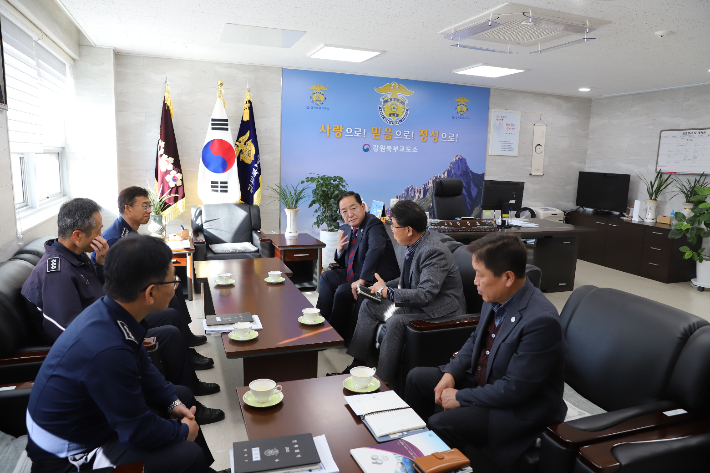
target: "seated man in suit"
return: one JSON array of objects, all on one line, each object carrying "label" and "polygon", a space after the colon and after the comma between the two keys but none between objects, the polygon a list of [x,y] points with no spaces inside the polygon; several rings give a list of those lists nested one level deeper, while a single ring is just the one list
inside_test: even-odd
[{"label": "seated man in suit", "polygon": [[[525,275],[527,251],[519,237],[503,233],[492,233],[470,244],[468,249],[472,254],[473,267],[476,272],[475,283],[484,302],[478,327],[453,359],[446,365],[439,367],[419,367],[409,372],[406,388],[406,401],[448,445],[462,450],[465,445],[490,446],[496,459],[502,464],[513,464],[549,424],[564,422],[567,407],[563,399],[565,345],[557,311],[544,295],[528,281]],[[444,411],[434,414],[435,403],[443,406]]]},{"label": "seated man in suit", "polygon": [[146,471],[207,473],[213,459],[195,419],[194,397],[189,389],[166,381],[151,363],[147,351],[141,342],[146,332],[141,322],[149,313],[166,309],[178,282],[175,278],[171,251],[161,240],[146,236],[133,236],[117,244],[106,257],[104,267],[106,294],[76,317],[54,344],[40,369],[30,396],[26,417],[29,438],[27,448],[34,473],[53,473],[89,470],[143,461]]},{"label": "seated man in suit", "polygon": [[[104,261],[108,246],[101,235],[102,223],[99,205],[91,199],[76,198],[62,204],[58,216],[58,239],[50,240],[45,243],[45,253],[23,285],[21,293],[25,299],[32,321],[43,339],[51,343],[55,342],[77,317],[80,313],[104,295]],[[221,388],[215,383],[206,383],[199,380],[189,358],[188,348],[178,329],[171,325],[149,328],[146,336],[156,338],[160,347],[165,375],[171,382],[189,387],[197,395],[206,395],[218,392]],[[197,415],[200,422],[206,424],[222,420],[225,414],[220,410],[208,408],[197,402]],[[96,265],[84,253],[96,250]],[[175,312],[172,308],[165,311]]]},{"label": "seated man in suit", "polygon": [[459,270],[450,251],[426,230],[427,218],[421,206],[412,201],[398,201],[390,210],[393,234],[398,243],[407,247],[399,278],[385,282],[379,274],[375,274],[376,281],[370,292],[382,295],[382,302],[367,300],[361,306],[354,335],[347,353],[355,358],[347,369],[365,364],[379,323],[386,322],[386,331],[380,347],[377,375],[387,383],[394,378],[402,351],[407,324],[411,321],[463,314],[465,310],[465,302]]},{"label": "seated man in suit", "polygon": [[[132,186],[120,191],[118,198],[119,217],[102,233],[110,247],[121,238],[129,234],[137,232],[140,225],[148,223],[151,213],[151,204],[148,191],[142,187]],[[192,321],[184,297],[179,293],[170,302],[170,308],[174,309],[181,316],[177,318],[168,317],[167,313],[151,314],[145,321],[151,327],[166,325],[175,325],[180,331],[189,347],[199,346],[207,342],[207,338],[203,335],[197,336],[192,333],[188,325]],[[189,351],[191,361],[197,366],[205,365],[209,367],[213,366],[213,360],[200,354],[191,347]],[[95,261],[95,255],[92,255],[91,259]]]},{"label": "seated man in suit", "polygon": [[342,194],[336,201],[344,222],[340,229],[340,234],[335,256],[336,262],[340,264],[340,269],[326,271],[321,274],[317,305],[321,313],[349,345],[355,320],[351,316],[354,304],[359,306],[360,301],[356,292],[357,285],[370,285],[375,282],[375,272],[388,281],[395,278],[400,274],[392,243],[381,220],[367,212],[359,194],[350,191]]}]

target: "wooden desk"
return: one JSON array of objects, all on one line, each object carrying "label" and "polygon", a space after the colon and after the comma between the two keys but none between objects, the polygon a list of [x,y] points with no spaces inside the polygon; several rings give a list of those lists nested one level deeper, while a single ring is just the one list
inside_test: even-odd
[{"label": "wooden desk", "polygon": [[[229,339],[227,334],[222,334],[225,355],[229,358],[244,358],[244,384],[256,379],[265,377],[279,381],[317,377],[317,352],[332,346],[342,345],[344,341],[328,322],[315,326],[302,325],[297,320],[302,314],[302,309],[313,306],[288,278],[281,284],[275,285],[267,284],[264,280],[275,263],[283,264],[280,260],[263,258],[251,260],[231,260],[230,266],[235,285],[224,287],[215,285],[217,271],[209,269],[208,285],[215,315],[243,312],[250,312],[258,315],[263,326],[255,340],[244,342],[236,342]],[[199,264],[210,266],[224,261],[206,261]]]},{"label": "wooden desk", "polygon": [[172,263],[176,267],[185,267],[187,276],[188,300],[192,301],[194,293],[193,282],[192,278],[193,272],[193,255],[195,251],[193,241],[190,237],[189,241],[190,243],[190,248],[172,249],[173,257]]},{"label": "wooden desk", "polygon": [[319,288],[319,281],[322,270],[322,251],[326,245],[311,235],[303,233],[299,233],[296,237],[287,237],[284,234],[264,235],[271,240],[275,250],[274,252],[275,256],[285,262],[290,262],[295,267],[301,262],[310,262],[311,266],[315,265],[310,272],[303,272],[305,276],[300,278],[297,270],[293,282],[300,288],[309,288],[314,286],[317,291]]},{"label": "wooden desk", "polygon": [[[325,435],[335,462],[341,473],[362,473],[360,468],[350,454],[350,449],[376,445],[377,442],[359,417],[354,414],[344,401],[343,396],[355,394],[343,388],[342,383],[349,375],[336,376],[301,380],[281,383],[284,400],[275,407],[261,409],[245,405],[243,399],[244,394],[249,391],[248,386],[236,388],[249,440],[306,433],[310,433],[314,436]],[[382,382],[380,392],[389,390]]]}]

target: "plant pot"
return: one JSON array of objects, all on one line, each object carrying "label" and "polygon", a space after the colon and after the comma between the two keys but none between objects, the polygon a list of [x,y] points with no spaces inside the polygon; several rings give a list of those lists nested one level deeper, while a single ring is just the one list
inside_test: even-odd
[{"label": "plant pot", "polygon": [[694,205],[694,203],[685,202],[684,204],[683,202],[683,210],[680,212],[682,213],[688,218],[692,216],[692,208]]},{"label": "plant pot", "polygon": [[165,232],[166,230],[162,215],[151,214],[150,219],[148,225],[148,229],[151,236],[163,238],[165,237]]},{"label": "plant pot", "polygon": [[646,214],[644,218],[645,221],[655,221],[656,219],[656,214],[658,202],[657,200],[648,199],[646,202],[647,206],[646,210]]},{"label": "plant pot", "polygon": [[287,224],[285,232],[286,236],[294,236],[298,234],[297,225],[297,219],[298,209],[292,209],[286,208],[285,210],[287,218]]},{"label": "plant pot", "polygon": [[329,264],[334,263],[335,261],[334,257],[338,242],[339,238],[339,231],[334,231],[320,230],[319,240],[327,245],[323,250],[322,263],[324,269],[328,268]]}]

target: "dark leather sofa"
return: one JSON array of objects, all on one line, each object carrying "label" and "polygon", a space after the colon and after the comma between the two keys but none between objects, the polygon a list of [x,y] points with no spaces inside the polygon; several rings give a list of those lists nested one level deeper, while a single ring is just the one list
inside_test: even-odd
[{"label": "dark leather sofa", "polygon": [[[261,231],[260,206],[234,203],[224,203],[222,204],[208,204],[192,207],[191,212],[193,236],[195,240],[195,261],[257,258],[273,256],[273,248],[270,240]],[[215,253],[210,249],[210,245],[224,243],[237,243],[239,242],[249,242],[257,248],[258,252],[248,253]]]}]

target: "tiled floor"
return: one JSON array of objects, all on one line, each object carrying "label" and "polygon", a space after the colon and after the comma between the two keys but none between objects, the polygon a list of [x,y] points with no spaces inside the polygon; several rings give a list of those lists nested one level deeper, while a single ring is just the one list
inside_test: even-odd
[{"label": "tiled floor", "polygon": [[[221,393],[198,398],[207,406],[225,410],[226,420],[202,427],[204,434],[216,460],[213,468],[219,470],[230,467],[228,453],[233,442],[248,439],[236,394],[236,387],[243,385],[242,360],[229,360],[225,358],[220,337],[208,337],[208,343],[197,348],[199,352],[214,359],[216,365],[213,369],[198,372],[198,377],[204,381],[220,383]],[[581,261],[578,261],[575,288],[584,285],[616,288],[673,306],[710,320],[710,312],[705,304],[710,304],[710,290],[700,293],[688,283],[664,284]],[[319,357],[318,376],[324,376],[326,372],[341,371],[351,360],[343,347],[320,352]],[[188,303],[193,319],[192,328],[195,333],[203,333],[201,320],[204,316],[201,295],[196,295],[195,300]],[[547,294],[547,296],[560,311],[571,292]],[[303,293],[315,305],[317,293]]]}]

